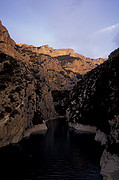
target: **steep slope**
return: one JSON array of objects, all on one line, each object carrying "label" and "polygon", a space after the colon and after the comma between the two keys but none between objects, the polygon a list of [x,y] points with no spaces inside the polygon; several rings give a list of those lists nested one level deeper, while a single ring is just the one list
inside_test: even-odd
[{"label": "steep slope", "polygon": [[[109,59],[98,67],[93,70],[85,75],[82,79],[73,89],[70,94],[70,101],[69,106],[67,110],[67,120],[73,123],[74,127],[76,123],[80,124],[89,125],[95,125],[99,130],[96,136],[96,140],[101,140],[103,145],[104,143],[106,149],[103,154],[101,160],[101,165],[102,169],[101,172],[105,179],[118,179],[119,169],[119,113],[119,49],[110,54]],[[113,167],[114,168],[110,168],[110,166]]]},{"label": "steep slope", "polygon": [[21,53],[18,51],[17,50],[17,46],[14,40],[12,39],[11,38],[6,28],[3,26],[1,20],[0,22],[0,51],[13,57],[13,58],[20,59],[26,59],[26,57],[23,57]]},{"label": "steep slope", "polygon": [[16,47],[15,46],[15,42],[11,39],[9,34],[6,28],[3,26],[1,20],[0,23],[0,41],[1,45],[0,48],[5,51],[9,52],[10,47],[12,51],[12,48]]}]

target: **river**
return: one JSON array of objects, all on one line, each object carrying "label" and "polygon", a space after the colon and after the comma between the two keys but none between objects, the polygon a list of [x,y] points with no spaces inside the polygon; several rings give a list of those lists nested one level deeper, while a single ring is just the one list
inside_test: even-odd
[{"label": "river", "polygon": [[100,174],[100,168],[99,163],[101,154],[103,149],[98,143],[94,141],[94,135],[85,134],[79,133],[69,128],[66,123],[63,119],[47,121],[48,130],[46,132],[32,135],[27,139],[25,139],[20,142],[16,144],[7,146],[0,149],[0,180],[40,180],[38,179],[45,180],[101,180]]}]

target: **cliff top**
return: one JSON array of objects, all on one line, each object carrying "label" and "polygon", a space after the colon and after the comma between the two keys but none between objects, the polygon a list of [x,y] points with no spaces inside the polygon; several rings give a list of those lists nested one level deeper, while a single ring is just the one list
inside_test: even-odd
[{"label": "cliff top", "polygon": [[59,56],[66,55],[74,54],[75,53],[73,49],[69,48],[63,49],[54,49],[51,47],[48,46],[50,45],[44,45],[37,47],[36,47],[32,45],[22,44],[17,44],[22,48],[28,48],[26,49],[30,48],[31,50],[36,52],[39,53],[47,54],[53,57]]}]

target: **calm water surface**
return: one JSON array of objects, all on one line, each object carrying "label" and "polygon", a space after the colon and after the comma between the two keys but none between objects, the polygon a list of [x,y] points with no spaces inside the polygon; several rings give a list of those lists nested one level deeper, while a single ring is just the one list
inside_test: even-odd
[{"label": "calm water surface", "polygon": [[23,140],[19,143],[15,145],[11,145],[0,149],[0,180],[37,180],[42,179],[49,180],[102,180],[99,174],[100,170],[99,163],[102,150],[101,146],[93,140],[94,136],[92,135],[80,134],[75,132],[75,131],[68,128],[64,120],[53,120],[46,123],[49,129],[46,133],[31,135],[29,139]]}]

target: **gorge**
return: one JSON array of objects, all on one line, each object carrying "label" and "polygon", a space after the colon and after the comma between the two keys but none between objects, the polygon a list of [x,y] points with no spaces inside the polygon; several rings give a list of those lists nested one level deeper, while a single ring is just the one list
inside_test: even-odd
[{"label": "gorge", "polygon": [[95,139],[101,142],[105,149],[102,155],[100,163],[103,179],[119,179],[119,59],[119,48],[110,54],[108,60],[103,58],[93,59],[88,58],[76,53],[71,49],[54,49],[46,45],[38,47],[35,47],[31,45],[21,44],[16,44],[11,38],[6,28],[5,28],[0,21],[0,147],[15,143],[35,132],[39,132],[41,130],[47,130],[46,121],[56,119],[62,117],[66,117],[69,126],[80,130],[81,124],[84,129],[89,125],[95,127]]}]

